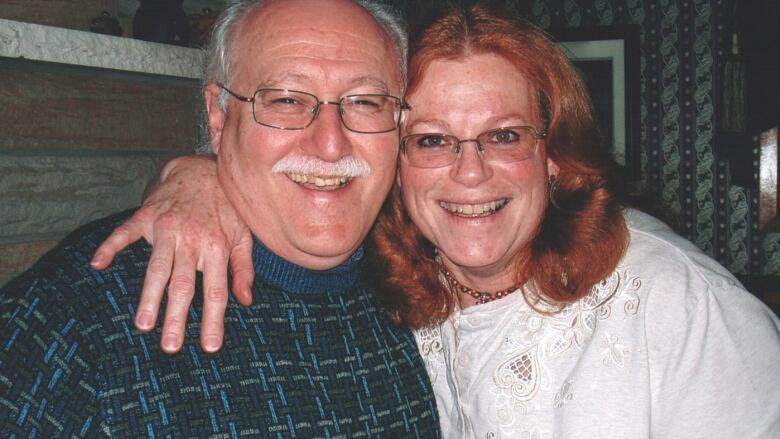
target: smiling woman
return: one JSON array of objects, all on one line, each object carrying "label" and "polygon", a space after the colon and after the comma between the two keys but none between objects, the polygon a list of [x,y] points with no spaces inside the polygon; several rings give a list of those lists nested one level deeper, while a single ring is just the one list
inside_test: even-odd
[{"label": "smiling woman", "polygon": [[[616,167],[598,138],[589,100],[573,66],[542,32],[525,23],[512,21],[479,7],[451,12],[427,29],[411,59],[408,98],[412,109],[404,126],[398,183],[375,228],[377,282],[386,307],[399,323],[419,328],[414,334],[434,387],[445,437],[721,437],[777,435],[780,430],[780,390],[772,371],[780,356],[777,318],[739,285],[727,271],[653,218],[622,206],[613,178]],[[746,374],[726,392],[712,392],[712,376],[730,380],[735,375]],[[772,415],[756,414],[751,408],[735,413],[732,400],[762,399],[755,409]],[[527,137],[524,147],[515,142],[523,131],[546,134]],[[751,320],[750,335],[729,329]],[[754,395],[755,382],[762,382],[767,395]],[[686,388],[686,398],[679,398],[679,388]]]},{"label": "smiling woman", "polygon": [[[517,260],[529,258],[529,242],[537,233],[547,205],[547,180],[559,172],[557,165],[547,157],[545,144],[530,133],[525,136],[525,142],[512,150],[496,149],[506,145],[493,138],[502,133],[515,135],[526,130],[494,130],[502,127],[525,126],[536,132],[544,132],[545,128],[538,106],[535,89],[505,57],[489,54],[476,54],[457,60],[435,60],[427,67],[407,98],[414,111],[410,113],[404,130],[406,134],[400,167],[400,191],[408,215],[423,235],[437,246],[441,263],[466,285],[479,285],[482,290],[503,289],[520,282],[514,266]],[[419,133],[442,132],[476,140],[456,141],[449,162],[428,161],[425,167],[415,166],[409,140]],[[436,138],[430,134],[425,134],[427,139]],[[484,210],[485,205],[498,207]]]},{"label": "smiling woman", "polygon": [[[562,305],[580,298],[613,269],[626,246],[626,231],[611,175],[618,169],[600,142],[587,93],[567,57],[548,38],[529,24],[493,19],[482,21],[478,15],[467,19],[452,14],[432,26],[422,37],[410,66],[408,100],[412,108],[405,124],[399,184],[391,198],[391,209],[379,219],[376,236],[380,255],[393,263],[385,264],[389,281],[388,305],[403,323],[416,327],[443,320],[458,306],[474,304],[468,297],[461,304],[438,279],[442,262],[464,284],[484,290],[502,289],[532,280],[535,287],[519,289],[531,305],[542,300]],[[406,146],[421,133],[441,133],[475,140],[495,128],[526,125],[537,134],[515,161],[494,154],[488,144],[460,142],[457,155],[449,155],[448,165],[429,170],[436,161],[427,160],[424,166],[414,156],[418,153]],[[501,208],[479,219],[458,214],[493,201]],[[472,19],[480,26],[471,30]]]}]

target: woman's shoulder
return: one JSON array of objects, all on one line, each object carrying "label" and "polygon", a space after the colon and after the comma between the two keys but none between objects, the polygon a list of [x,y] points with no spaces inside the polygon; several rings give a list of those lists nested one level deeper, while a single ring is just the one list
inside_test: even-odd
[{"label": "woman's shoulder", "polygon": [[661,221],[638,210],[627,209],[624,214],[629,234],[629,242],[624,256],[619,264],[641,273],[654,283],[662,283],[699,291],[706,289],[725,287],[727,288],[739,285],[733,275],[723,266],[701,250],[694,244],[676,233]]},{"label": "woman's shoulder", "polygon": [[625,215],[630,237],[629,247],[619,266],[635,279],[642,317],[640,328],[645,337],[652,392],[656,401],[655,410],[659,431],[679,434],[702,426],[690,420],[706,420],[710,430],[736,437],[747,429],[759,435],[749,437],[771,437],[765,433],[779,428],[776,418],[779,409],[780,383],[773,372],[780,359],[780,321],[761,301],[743,288],[727,269],[658,220],[640,212],[628,210]]},{"label": "woman's shoulder", "polygon": [[618,267],[626,272],[639,286],[639,296],[641,301],[645,302],[643,307],[646,324],[649,330],[655,327],[683,331],[686,325],[696,325],[705,321],[716,319],[726,326],[737,325],[745,321],[763,322],[768,335],[777,338],[778,318],[759,299],[744,289],[737,279],[724,267],[689,241],[677,234],[659,220],[641,212],[629,209],[625,213],[626,222],[629,232],[629,245]]}]

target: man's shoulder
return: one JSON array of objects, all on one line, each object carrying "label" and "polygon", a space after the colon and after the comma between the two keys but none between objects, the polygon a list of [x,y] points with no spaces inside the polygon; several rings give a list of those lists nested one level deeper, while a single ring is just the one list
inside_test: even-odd
[{"label": "man's shoulder", "polygon": [[84,291],[101,284],[120,275],[124,278],[137,276],[139,270],[141,278],[149,255],[149,246],[143,241],[133,244],[118,254],[110,267],[102,271],[93,270],[90,265],[90,261],[101,242],[107,238],[114,229],[132,215],[133,209],[111,215],[84,225],[69,234],[24,272],[10,281],[0,289],[0,297],[6,300],[23,295],[30,295],[34,289],[56,290],[62,293]]},{"label": "man's shoulder", "polygon": [[17,432],[24,437],[30,431],[40,431],[42,436],[51,436],[55,432],[64,436],[94,435],[96,430],[105,425],[96,392],[101,388],[105,364],[119,364],[112,355],[122,356],[123,350],[116,354],[110,348],[126,349],[132,321],[131,308],[128,304],[137,301],[137,291],[142,280],[146,244],[137,244],[119,254],[109,269],[94,271],[89,263],[98,245],[133,212],[128,211],[113,215],[85,225],[70,234],[26,271],[0,288],[0,363],[0,435]]},{"label": "man's shoulder", "polygon": [[87,258],[91,259],[92,255],[102,241],[106,239],[114,229],[123,223],[137,210],[135,208],[113,214],[82,225],[70,233],[64,238],[60,242],[47,256],[52,253],[63,252],[67,254],[75,252],[83,252],[90,253]]}]

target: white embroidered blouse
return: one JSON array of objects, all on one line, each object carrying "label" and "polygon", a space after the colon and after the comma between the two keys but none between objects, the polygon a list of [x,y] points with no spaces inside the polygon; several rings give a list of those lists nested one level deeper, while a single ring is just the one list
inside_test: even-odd
[{"label": "white embroidered blouse", "polygon": [[416,338],[434,388],[445,438],[504,438],[552,439],[597,438],[780,438],[780,324],[776,316],[751,294],[743,290],[727,270],[655,219],[637,211],[625,211],[631,240],[626,254],[610,277],[594,286],[589,295],[553,315],[542,315],[529,308],[520,293],[455,312],[442,325],[416,331]]}]

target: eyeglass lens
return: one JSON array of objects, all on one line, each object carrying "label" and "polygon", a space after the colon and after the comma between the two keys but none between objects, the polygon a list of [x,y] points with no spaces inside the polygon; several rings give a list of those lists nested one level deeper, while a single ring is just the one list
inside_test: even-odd
[{"label": "eyeglass lens", "polygon": [[394,130],[398,125],[400,114],[400,99],[391,96],[370,94],[346,96],[337,103],[318,100],[316,96],[303,92],[278,89],[259,89],[254,96],[254,116],[256,121],[261,124],[277,128],[288,129],[303,129],[310,125],[316,117],[322,105],[338,105],[340,117],[347,128],[353,131],[367,133],[376,133]]},{"label": "eyeglass lens", "polygon": [[463,143],[476,142],[478,150],[485,160],[497,162],[515,162],[525,160],[531,157],[535,152],[538,141],[544,135],[538,135],[534,128],[525,126],[507,127],[487,131],[480,134],[474,139],[461,140],[454,136],[450,135],[435,133],[414,134],[406,136],[402,139],[403,154],[412,166],[428,168],[444,167],[453,164],[461,154]]}]

